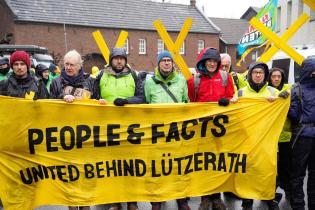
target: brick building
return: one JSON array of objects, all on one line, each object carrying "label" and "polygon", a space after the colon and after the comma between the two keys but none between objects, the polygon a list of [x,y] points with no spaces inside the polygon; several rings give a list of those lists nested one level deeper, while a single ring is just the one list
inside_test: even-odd
[{"label": "brick building", "polygon": [[14,0],[0,0],[0,39],[10,34],[13,34],[10,44],[32,44],[47,47],[57,63],[62,65],[62,58],[66,51],[71,49],[75,49],[84,56],[85,62],[84,67],[89,72],[93,64],[102,67],[105,63],[97,46],[92,36],[92,32],[99,29],[104,37],[106,42],[110,48],[114,46],[121,30],[126,30],[129,34],[128,39],[125,45],[128,53],[128,61],[131,66],[138,70],[152,70],[156,64],[156,56],[160,50],[167,49],[153,26],[154,19],[161,19],[174,42],[186,18],[190,16],[193,20],[193,25],[182,47],[181,52],[186,62],[189,67],[194,67],[196,62],[196,56],[201,49],[208,46],[219,48],[219,30],[196,6],[196,1],[191,0],[191,5],[185,5],[153,2],[146,0],[102,0],[96,1],[74,0],[63,1],[59,0],[52,1]]}]

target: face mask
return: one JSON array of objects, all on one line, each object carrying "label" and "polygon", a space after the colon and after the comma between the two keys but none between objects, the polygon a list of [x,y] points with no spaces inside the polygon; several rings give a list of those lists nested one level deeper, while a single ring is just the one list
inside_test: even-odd
[{"label": "face mask", "polygon": [[0,73],[4,75],[5,75],[10,71],[10,67],[6,67],[8,68],[0,69]]}]

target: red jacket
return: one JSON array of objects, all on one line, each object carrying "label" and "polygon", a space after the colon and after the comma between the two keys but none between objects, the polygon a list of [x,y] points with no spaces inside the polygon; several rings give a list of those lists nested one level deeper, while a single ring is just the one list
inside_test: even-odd
[{"label": "red jacket", "polygon": [[230,74],[226,74],[228,75],[228,79],[227,86],[224,87],[224,86],[221,75],[219,71],[217,71],[211,78],[205,74],[201,74],[201,76],[198,90],[196,100],[195,99],[194,78],[194,77],[190,78],[187,83],[188,85],[188,95],[191,102],[216,102],[221,98],[225,98],[230,99],[233,97],[234,93],[234,89],[233,82],[232,78]]}]

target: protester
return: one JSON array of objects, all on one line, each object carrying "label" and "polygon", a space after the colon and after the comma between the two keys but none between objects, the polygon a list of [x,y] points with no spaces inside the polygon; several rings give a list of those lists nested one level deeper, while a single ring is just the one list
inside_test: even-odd
[{"label": "protester", "polygon": [[8,77],[11,73],[12,72],[10,67],[9,60],[7,57],[0,57],[0,81],[8,78]]},{"label": "protester", "polygon": [[16,51],[11,55],[10,60],[10,65],[13,70],[12,75],[11,73],[7,79],[0,81],[0,95],[4,95],[9,96],[22,98],[41,99],[48,98],[49,96],[48,92],[45,87],[44,83],[36,78],[30,71],[30,59],[29,54],[24,51]]},{"label": "protester", "polygon": [[[285,98],[283,95],[279,95],[279,91],[276,88],[269,86],[267,80],[268,80],[269,70],[268,66],[264,63],[260,62],[255,62],[250,65],[248,73],[248,81],[247,86],[239,90],[238,91],[237,96],[230,100],[233,102],[236,102],[238,97],[261,97],[266,98],[269,102],[273,102],[275,101],[277,96],[281,96]],[[253,208],[253,200],[251,199],[243,199],[242,205],[243,209],[244,210],[252,210]],[[267,201],[268,209],[271,210],[279,210],[279,207],[277,202],[273,199],[274,200]]]},{"label": "protester", "polygon": [[143,84],[142,78],[138,77],[136,72],[131,69],[127,63],[127,54],[123,48],[113,48],[111,51],[109,65],[105,67],[105,69],[101,70],[96,78],[94,95],[95,93],[95,98],[100,99],[100,103],[113,102],[117,106],[123,106],[126,104],[139,104],[144,103]]},{"label": "protester", "polygon": [[59,67],[52,63],[49,65],[49,69],[50,77],[53,79],[60,76],[61,72]]},{"label": "protester", "polygon": [[[172,55],[168,51],[164,51],[159,54],[157,58],[157,62],[158,66],[155,68],[155,72],[154,76],[146,80],[145,85],[145,97],[147,103],[188,103],[188,93],[186,81],[174,68],[174,63]],[[187,198],[177,199],[178,210],[190,210],[187,200]],[[161,202],[151,202],[152,206],[152,210],[161,210]]]},{"label": "protester", "polygon": [[234,87],[235,92],[241,88],[245,87],[246,85],[246,81],[244,77],[240,74],[234,71],[233,71],[231,62],[231,58],[229,54],[225,53],[221,53],[220,55],[221,59],[221,70],[228,72],[232,77],[233,81]]},{"label": "protester", "polygon": [[[290,140],[292,135],[291,128],[291,124],[289,119],[287,119],[281,134],[279,138],[278,151],[278,165],[277,163],[278,171],[278,182],[279,186],[285,191],[285,196],[288,200],[290,197],[290,185],[289,181],[290,173]],[[275,88],[288,97],[291,90],[291,85],[285,83],[285,75],[283,70],[279,68],[272,68],[270,71],[268,83],[271,86]],[[276,192],[276,198],[277,202],[280,202],[282,195]]]},{"label": "protester", "polygon": [[315,57],[313,56],[304,60],[300,74],[300,81],[292,88],[291,103],[288,116],[291,121],[292,125],[293,136],[292,140],[291,165],[292,170],[290,175],[291,192],[290,201],[292,210],[305,210],[305,205],[303,188],[303,184],[307,169],[308,170],[307,191],[308,209],[312,210],[315,209],[315,93]]},{"label": "protester", "polygon": [[50,85],[52,81],[52,79],[49,73],[49,68],[42,64],[38,64],[35,69],[35,73],[37,77],[43,81],[45,85],[48,92],[50,91]]},{"label": "protester", "polygon": [[90,77],[89,74],[85,73],[82,67],[83,63],[81,56],[76,50],[70,50],[64,57],[64,68],[62,69],[60,77],[53,79],[50,89],[51,98],[58,99],[62,99],[67,102],[70,103],[77,99],[81,100],[84,99],[88,99],[92,97],[94,82],[93,78]]},{"label": "protester", "polygon": [[[143,82],[136,72],[132,70],[127,64],[127,54],[123,48],[113,48],[110,53],[110,58],[109,65],[104,69],[100,71],[96,79],[94,90],[94,97],[100,100],[100,104],[101,103],[113,102],[116,106],[123,106],[126,104],[139,104],[144,103]],[[138,210],[137,202],[127,202],[127,210]],[[118,210],[122,209],[122,205],[119,203],[115,203],[111,206],[110,210]]]},{"label": "protester", "polygon": [[[198,57],[199,58],[196,66],[197,72],[192,78],[188,80],[188,92],[189,98],[191,102],[218,102],[219,105],[226,106],[229,104],[229,100],[233,97],[234,91],[233,82],[231,76],[227,72],[219,70],[221,64],[221,60],[220,55],[217,49],[213,48],[208,48],[203,50]],[[212,201],[212,208],[216,210],[225,210],[226,208],[219,192],[211,195],[202,196],[200,205],[198,210],[208,210]]]},{"label": "protester", "polygon": [[207,48],[199,54],[199,59],[196,66],[197,72],[192,78],[188,80],[188,92],[189,98],[191,102],[219,102],[219,105],[224,105],[228,104],[230,99],[233,97],[234,91],[233,83],[232,79],[230,75],[224,71],[219,70],[221,64],[221,60],[219,52],[214,48]]}]

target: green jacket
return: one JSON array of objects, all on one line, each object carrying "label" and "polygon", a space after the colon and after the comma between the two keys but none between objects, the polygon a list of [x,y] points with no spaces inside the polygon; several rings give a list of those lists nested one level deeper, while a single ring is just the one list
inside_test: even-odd
[{"label": "green jacket", "polygon": [[143,83],[142,79],[138,76],[136,72],[131,70],[127,65],[122,72],[117,73],[113,70],[111,66],[106,66],[105,69],[101,70],[98,75],[95,82],[93,94],[93,98],[98,99],[102,98],[108,102],[112,102],[118,98],[122,98],[127,99],[129,104],[139,104],[144,103],[143,87]]},{"label": "green jacket", "polygon": [[7,79],[12,72],[12,70],[11,70],[6,74],[4,75],[0,73],[0,81],[3,80]]},{"label": "green jacket", "polygon": [[183,76],[182,76],[176,71],[174,71],[165,79],[161,76],[159,71],[156,67],[155,71],[155,75],[145,81],[145,98],[147,103],[175,103],[173,99],[171,97],[163,88],[158,82],[158,84],[154,81],[153,77],[159,82],[160,82],[164,83],[173,94],[179,103],[184,103],[188,102],[188,92],[187,83]]},{"label": "green jacket", "polygon": [[[235,93],[240,89],[246,86],[247,82],[244,77],[240,74],[233,71],[232,70],[229,74],[232,76],[234,88]],[[237,85],[236,83],[237,81]]]}]

